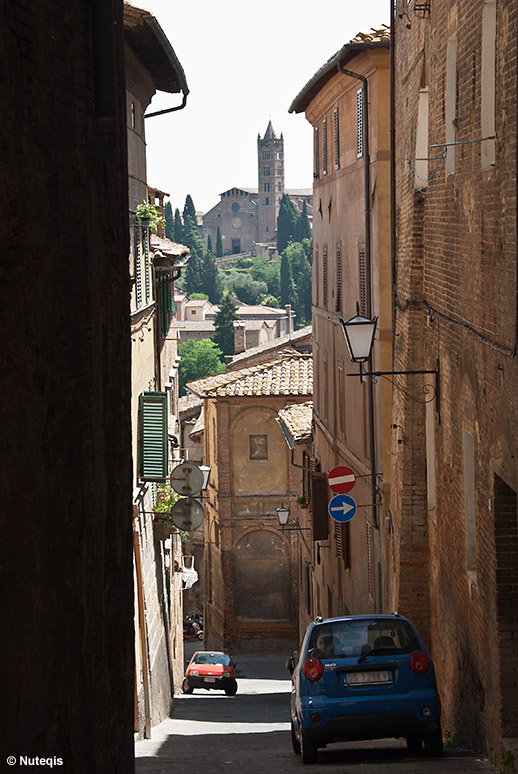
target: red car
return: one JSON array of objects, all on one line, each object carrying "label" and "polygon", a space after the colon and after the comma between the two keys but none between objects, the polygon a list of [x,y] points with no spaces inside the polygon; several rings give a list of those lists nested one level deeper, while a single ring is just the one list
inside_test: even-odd
[{"label": "red car", "polygon": [[197,651],[193,655],[187,667],[182,686],[183,693],[191,694],[194,688],[198,688],[224,690],[227,696],[234,696],[237,691],[237,683],[235,675],[235,665],[229,655],[222,652],[208,651]]}]

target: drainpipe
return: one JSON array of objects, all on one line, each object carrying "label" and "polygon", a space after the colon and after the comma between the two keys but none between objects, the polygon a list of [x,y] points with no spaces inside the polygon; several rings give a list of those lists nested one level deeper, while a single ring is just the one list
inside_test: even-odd
[{"label": "drainpipe", "polygon": [[[372,317],[371,232],[370,171],[369,123],[368,118],[368,85],[367,78],[360,74],[344,68],[338,58],[337,69],[343,74],[361,81],[363,93],[362,105],[364,166],[364,195],[365,217],[365,242],[366,264],[366,291],[367,306],[366,313],[367,317]],[[375,528],[380,529],[377,504],[377,494],[376,471],[377,465],[374,420],[374,389],[372,379],[369,379],[367,383],[369,412],[369,442],[371,461],[371,494]],[[369,363],[369,370],[373,371],[372,354]]]}]

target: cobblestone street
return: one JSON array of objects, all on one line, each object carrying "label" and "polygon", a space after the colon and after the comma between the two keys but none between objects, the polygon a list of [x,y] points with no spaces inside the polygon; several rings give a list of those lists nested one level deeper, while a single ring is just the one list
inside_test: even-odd
[{"label": "cobblestone street", "polygon": [[291,684],[284,664],[285,656],[261,656],[239,655],[235,657],[237,665],[239,689],[236,697],[227,697],[222,693],[199,690],[188,696],[178,695],[175,699],[174,716],[152,729],[152,739],[136,743],[136,774],[169,774],[173,771],[194,771],[198,774],[217,774],[234,771],[244,774],[257,774],[320,770],[344,773],[380,774],[494,774],[495,770],[489,763],[473,753],[456,749],[445,749],[443,758],[433,759],[412,755],[407,749],[404,740],[387,740],[351,743],[343,746],[332,746],[319,752],[319,763],[315,766],[303,766],[301,758],[292,752],[290,737],[289,708]]}]

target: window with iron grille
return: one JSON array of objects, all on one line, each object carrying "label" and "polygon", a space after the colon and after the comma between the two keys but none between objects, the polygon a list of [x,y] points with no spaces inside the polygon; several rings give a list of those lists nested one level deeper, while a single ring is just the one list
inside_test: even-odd
[{"label": "window with iron grille", "polygon": [[145,303],[147,304],[150,299],[150,276],[149,253],[149,229],[143,229],[144,233],[144,260],[143,271],[144,275],[145,297]]},{"label": "window with iron grille", "polygon": [[336,312],[341,312],[342,300],[342,252],[341,243],[336,245],[336,285],[335,308]]},{"label": "window with iron grille", "polygon": [[358,89],[357,92],[357,157],[359,158],[363,156],[363,89]]},{"label": "window with iron grille", "polygon": [[142,286],[142,266],[141,247],[140,236],[141,232],[140,228],[135,228],[135,242],[134,246],[135,254],[134,260],[135,260],[135,283],[136,305],[136,309],[141,309],[143,301]]},{"label": "window with iron grille", "polygon": [[363,316],[367,316],[367,288],[366,265],[366,252],[365,247],[359,247],[359,302],[360,312]]},{"label": "window with iron grille", "polygon": [[322,142],[323,146],[322,155],[322,170],[324,175],[328,174],[327,173],[327,119],[324,117],[322,127]]},{"label": "window with iron grille", "polygon": [[315,178],[318,178],[320,173],[319,162],[319,129],[317,125],[314,130],[314,174]]},{"label": "window with iron grille", "polygon": [[327,310],[328,290],[328,270],[327,249],[327,245],[324,245],[323,248],[323,307]]},{"label": "window with iron grille", "polygon": [[340,161],[339,138],[339,118],[338,107],[336,107],[334,111],[334,117],[333,115],[334,123],[334,156],[335,170],[338,170],[340,167]]}]

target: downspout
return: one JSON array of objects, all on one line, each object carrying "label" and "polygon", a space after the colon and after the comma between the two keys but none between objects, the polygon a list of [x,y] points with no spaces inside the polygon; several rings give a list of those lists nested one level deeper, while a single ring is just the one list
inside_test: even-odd
[{"label": "downspout", "polygon": [[[360,74],[344,68],[338,58],[337,67],[340,73],[361,81],[363,93],[362,105],[364,165],[364,195],[365,217],[365,243],[366,265],[366,295],[367,305],[366,314],[368,318],[372,316],[371,236],[370,165],[369,125],[368,116],[368,82],[366,77]],[[377,465],[374,420],[374,391],[372,379],[369,379],[367,383],[369,412],[369,444],[371,460],[371,493],[375,527],[379,530],[379,522],[377,502],[377,492],[376,471]],[[368,362],[369,370],[373,371],[372,354]]]}]

